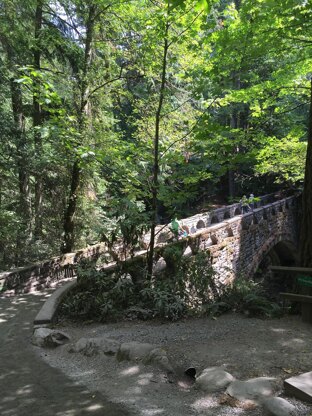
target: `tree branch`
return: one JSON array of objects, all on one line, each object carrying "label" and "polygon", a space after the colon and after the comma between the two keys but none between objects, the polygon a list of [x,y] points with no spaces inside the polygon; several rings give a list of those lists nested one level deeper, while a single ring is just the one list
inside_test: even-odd
[{"label": "tree branch", "polygon": [[88,95],[85,101],[87,101],[94,93],[103,88],[109,84],[114,82],[123,78],[122,75],[123,67],[121,67],[120,73],[118,77],[111,79],[100,85],[92,90]]}]

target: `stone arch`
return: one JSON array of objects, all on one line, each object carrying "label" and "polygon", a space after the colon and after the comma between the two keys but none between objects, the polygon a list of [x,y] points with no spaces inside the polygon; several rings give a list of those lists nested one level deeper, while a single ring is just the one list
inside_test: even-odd
[{"label": "stone arch", "polygon": [[219,219],[216,215],[212,217],[211,220],[211,224],[215,224],[219,223]]},{"label": "stone arch", "polygon": [[280,292],[288,292],[293,290],[294,284],[293,274],[284,272],[282,273],[275,273],[270,270],[270,266],[294,266],[298,262],[298,258],[294,244],[290,241],[283,241],[274,241],[269,248],[259,261],[259,264],[254,272],[253,277],[254,280],[261,284],[262,288],[266,291],[270,298],[278,300]]},{"label": "stone arch", "polygon": [[241,212],[241,207],[237,207],[234,212],[234,216],[241,215],[242,211]]},{"label": "stone arch", "polygon": [[231,217],[230,211],[226,211],[224,214],[224,215],[223,219],[226,220],[226,219],[230,219]]},{"label": "stone arch", "polygon": [[218,240],[216,236],[214,234],[210,234],[209,239],[211,241],[211,245],[215,245],[218,244]]},{"label": "stone arch", "polygon": [[203,220],[199,220],[196,225],[196,228],[199,229],[205,228],[205,224]]},{"label": "stone arch", "polygon": [[299,257],[298,250],[292,236],[289,234],[280,234],[278,235],[274,235],[266,241],[266,243],[254,254],[253,258],[254,258],[249,267],[248,274],[250,277],[254,275],[255,272],[261,263],[264,259],[270,252],[273,248],[277,254],[279,259],[280,265],[299,264]]},{"label": "stone arch", "polygon": [[275,207],[272,207],[271,209],[271,213],[272,215],[276,215],[276,211]]},{"label": "stone arch", "polygon": [[286,199],[285,205],[286,209],[289,209],[289,203]]},{"label": "stone arch", "polygon": [[264,208],[263,213],[263,219],[266,220],[268,219],[268,214],[266,210]]},{"label": "stone arch", "polygon": [[231,227],[228,227],[227,230],[228,237],[233,237],[234,235],[233,231]]},{"label": "stone arch", "polygon": [[281,212],[283,212],[283,208],[284,208],[282,204],[281,203],[278,207],[278,211]]}]

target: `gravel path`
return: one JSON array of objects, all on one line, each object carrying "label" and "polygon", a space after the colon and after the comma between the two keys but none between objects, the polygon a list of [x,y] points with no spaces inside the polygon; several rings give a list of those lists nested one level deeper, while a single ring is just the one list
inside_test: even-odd
[{"label": "gravel path", "polygon": [[33,330],[33,320],[49,293],[43,293],[21,295],[8,298],[0,297],[0,384],[1,388],[0,405],[0,416],[7,416],[131,416],[129,412],[122,406],[112,403],[100,394],[93,395],[84,385],[79,385],[56,368],[52,368],[34,353],[34,349],[30,342]]},{"label": "gravel path", "polygon": [[[290,316],[272,320],[264,320],[249,318],[235,314],[228,314],[215,319],[206,318],[186,320],[174,323],[127,321],[109,324],[94,324],[83,326],[68,323],[61,326],[71,337],[74,342],[83,337],[108,337],[121,342],[133,341],[152,343],[165,348],[169,358],[177,370],[177,375],[174,379],[154,367],[127,362],[118,362],[115,358],[102,355],[87,357],[79,353],[69,353],[67,344],[51,351],[33,347],[51,366],[58,368],[75,381],[88,387],[89,391],[100,392],[115,402],[126,405],[130,413],[142,416],[176,416],[209,415],[219,416],[248,415],[261,416],[261,409],[247,410],[220,404],[220,394],[208,395],[200,391],[183,376],[183,371],[191,366],[197,368],[197,373],[209,366],[222,366],[236,378],[242,380],[262,376],[276,377],[280,382],[280,387],[285,378],[312,370],[312,326],[301,322],[298,316]],[[297,416],[312,416],[312,406],[292,399],[288,399],[297,409]]]}]

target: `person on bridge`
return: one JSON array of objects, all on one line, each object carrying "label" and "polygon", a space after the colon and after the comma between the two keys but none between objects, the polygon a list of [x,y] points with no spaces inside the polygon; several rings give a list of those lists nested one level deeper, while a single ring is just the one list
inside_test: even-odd
[{"label": "person on bridge", "polygon": [[253,193],[251,193],[248,200],[249,204],[249,205],[252,211],[254,208],[255,198]]},{"label": "person on bridge", "polygon": [[170,227],[172,231],[176,238],[182,237],[186,237],[188,234],[182,227],[180,223],[177,218],[174,218],[171,223],[171,227]]},{"label": "person on bridge", "polygon": [[240,201],[242,209],[243,214],[246,213],[248,213],[250,209],[250,207],[248,203],[248,200],[245,194],[241,199]]}]

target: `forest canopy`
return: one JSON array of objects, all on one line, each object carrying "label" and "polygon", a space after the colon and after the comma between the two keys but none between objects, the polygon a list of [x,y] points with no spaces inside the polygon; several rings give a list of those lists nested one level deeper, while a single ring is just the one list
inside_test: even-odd
[{"label": "forest canopy", "polygon": [[156,224],[169,222],[173,216],[185,217],[219,203],[231,203],[249,192],[258,195],[281,189],[297,189],[303,186],[308,138],[312,136],[310,108],[312,63],[312,10],[310,2],[305,0],[161,0],[157,1],[61,0],[1,0],[0,8],[0,269],[22,265],[101,241],[112,241],[121,235],[133,243],[144,230],[155,230]]}]

